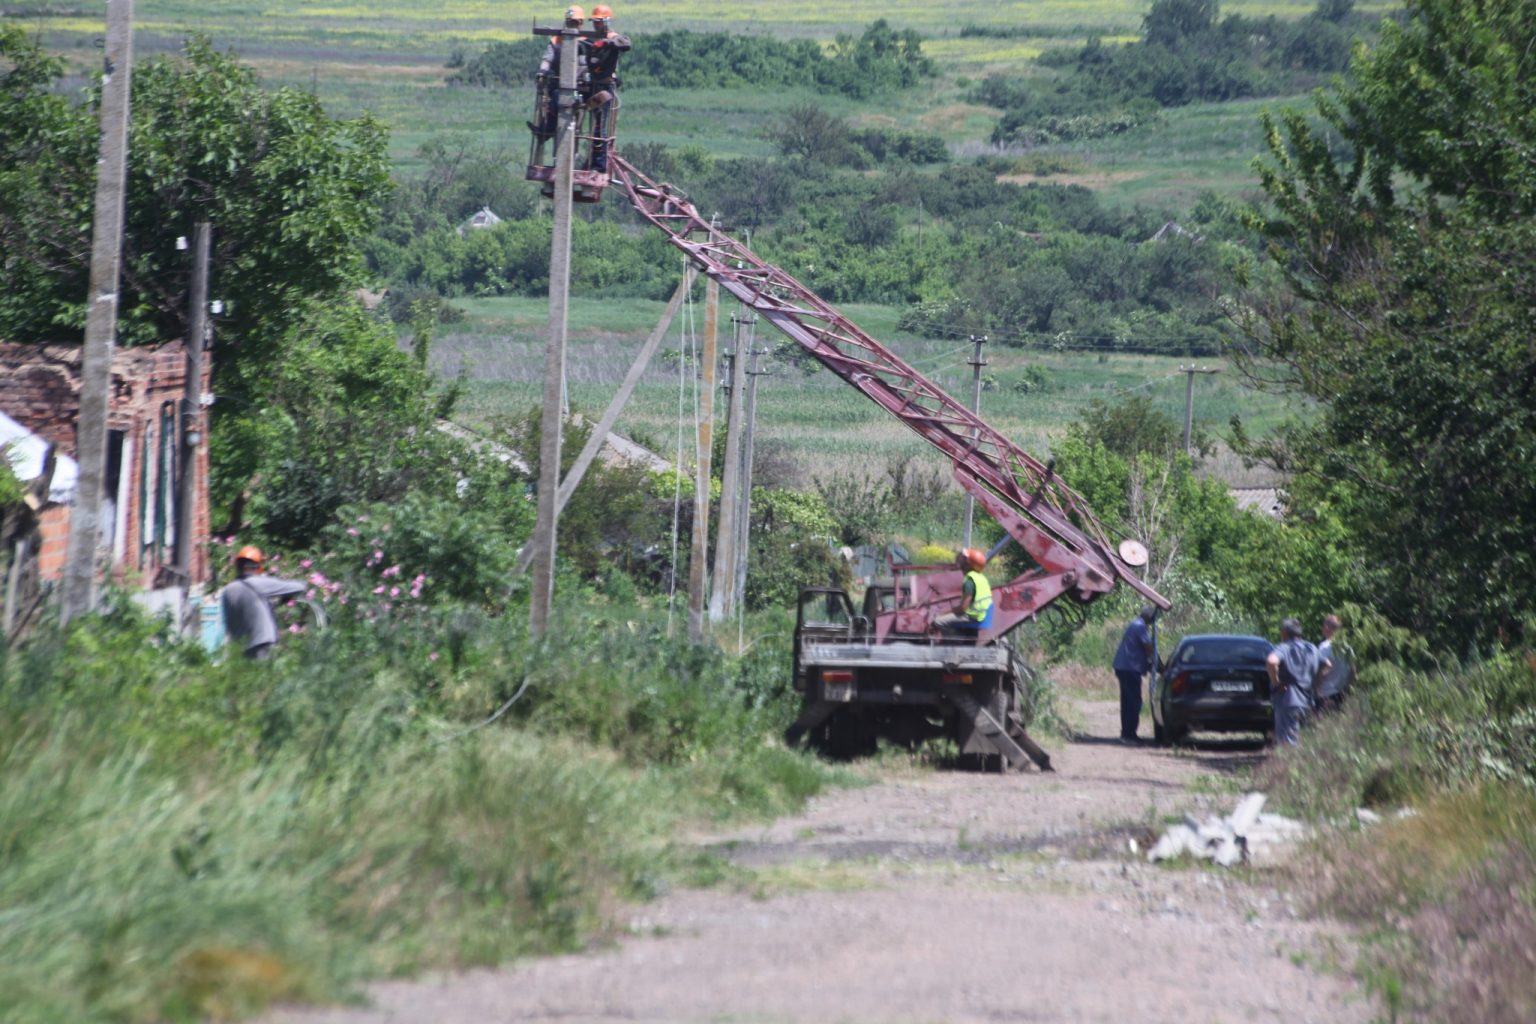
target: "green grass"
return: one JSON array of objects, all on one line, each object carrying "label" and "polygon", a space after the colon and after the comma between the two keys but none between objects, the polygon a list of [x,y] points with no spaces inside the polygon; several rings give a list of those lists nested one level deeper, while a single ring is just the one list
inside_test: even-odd
[{"label": "green grass", "polygon": [[[1182,423],[1187,358],[1081,353],[1049,353],[993,346],[985,372],[999,384],[982,395],[983,418],[1027,450],[1040,455],[1093,400],[1111,401],[1129,394],[1146,394],[1157,408]],[[758,439],[783,444],[801,467],[804,478],[851,472],[881,474],[890,459],[917,454],[936,472],[946,473],[942,457],[882,410],[824,370],[806,376],[792,366],[769,359],[758,393]],[[539,402],[548,315],[546,299],[500,297],[455,301],[468,315],[466,322],[445,329],[432,348],[436,367],[447,377],[463,371],[469,376],[461,411],[470,422],[520,414]],[[665,304],[639,299],[604,300],[577,295],[571,305],[568,368],[572,406],[590,416],[602,413]],[[854,303],[843,310],[856,323],[964,403],[970,392],[969,344],[916,338],[895,329],[900,309]],[[1248,392],[1230,371],[1196,379],[1196,420],[1219,435],[1235,413],[1260,431],[1304,411],[1279,397]],[[671,458],[677,437],[678,371],[657,356],[617,426]],[[1051,386],[1044,393],[1020,394],[1010,388],[1028,365],[1044,366]],[[681,349],[680,325],[675,321],[661,351]],[[780,336],[760,323],[757,345],[776,346]],[[702,309],[694,308],[695,323],[702,327]]]}]

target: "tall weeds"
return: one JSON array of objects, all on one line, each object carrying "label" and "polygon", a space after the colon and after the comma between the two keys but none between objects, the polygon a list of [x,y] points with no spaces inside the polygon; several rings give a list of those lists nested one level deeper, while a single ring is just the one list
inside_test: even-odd
[{"label": "tall weeds", "polygon": [[[519,628],[473,610],[437,608],[408,621],[381,621],[294,641],[273,663],[215,662],[127,611],[39,637],[27,648],[0,653],[0,870],[0,1017],[9,1022],[187,1020],[248,1014],[274,998],[335,999],[364,977],[437,965],[489,964],[528,952],[574,949],[602,930],[619,901],[649,896],[676,876],[683,862],[669,840],[686,820],[788,808],[821,785],[820,767],[768,740],[792,712],[779,691],[788,675],[782,652],[766,644],[739,658],[665,639],[638,611],[616,629],[570,632],[533,645]],[[485,719],[527,680],[526,694],[493,724]]]}]

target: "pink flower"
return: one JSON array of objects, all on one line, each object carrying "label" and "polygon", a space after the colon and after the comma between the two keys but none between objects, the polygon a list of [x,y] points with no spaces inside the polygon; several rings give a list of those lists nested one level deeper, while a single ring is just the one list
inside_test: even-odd
[{"label": "pink flower", "polygon": [[349,527],[345,532],[350,536],[359,536],[359,531],[354,527]]},{"label": "pink flower", "polygon": [[307,569],[312,567],[313,563],[312,559],[304,559],[300,561],[300,568]]},{"label": "pink flower", "polygon": [[356,521],[359,522],[365,523],[369,522],[369,517],[365,515],[362,515],[357,517]]},{"label": "pink flower", "polygon": [[343,605],[348,604],[348,599],[347,595],[343,594],[339,596],[339,603]]},{"label": "pink flower", "polygon": [[433,651],[429,653],[429,660],[434,662],[440,659],[440,655],[438,651]]},{"label": "pink flower", "polygon": [[290,634],[297,634],[302,630],[298,624],[291,624],[287,630]]},{"label": "pink flower", "polygon": [[372,593],[376,595],[381,594],[387,589],[381,584],[373,589]]},{"label": "pink flower", "polygon": [[314,572],[307,577],[307,581],[314,586],[326,586],[329,582],[323,574],[319,572]]},{"label": "pink flower", "polygon": [[383,570],[381,574],[384,577],[391,577],[399,575],[401,571],[401,566],[397,564]]},{"label": "pink flower", "polygon": [[311,600],[315,599],[316,592],[314,588],[311,588],[307,590],[305,595],[306,599]]},{"label": "pink flower", "polygon": [[389,591],[389,596],[392,598],[397,598],[400,594],[400,587],[391,587]]}]

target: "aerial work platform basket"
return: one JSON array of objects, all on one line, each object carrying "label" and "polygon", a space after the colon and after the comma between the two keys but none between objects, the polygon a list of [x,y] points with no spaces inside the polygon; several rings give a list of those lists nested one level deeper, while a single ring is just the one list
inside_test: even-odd
[{"label": "aerial work platform basket", "polygon": [[[617,94],[605,90],[589,93],[578,84],[573,111],[572,129],[575,133],[573,177],[573,201],[579,203],[599,203],[610,180],[606,162],[613,155],[619,104]],[[529,156],[525,174],[525,179],[542,183],[542,195],[553,197],[556,172],[555,160],[559,149],[555,137],[558,130],[558,85],[549,80],[540,82],[536,92],[533,117],[528,123],[531,135]]]}]

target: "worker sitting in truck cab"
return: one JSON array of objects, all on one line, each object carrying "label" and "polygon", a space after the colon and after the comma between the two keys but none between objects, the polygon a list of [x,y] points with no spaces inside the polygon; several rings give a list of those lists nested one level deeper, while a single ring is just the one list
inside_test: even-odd
[{"label": "worker sitting in truck cab", "polygon": [[958,610],[941,616],[934,620],[934,626],[944,632],[978,632],[991,624],[993,603],[990,583],[982,571],[987,561],[985,554],[976,548],[966,548],[956,553],[956,567],[964,573],[961,602]]}]

